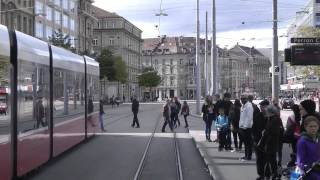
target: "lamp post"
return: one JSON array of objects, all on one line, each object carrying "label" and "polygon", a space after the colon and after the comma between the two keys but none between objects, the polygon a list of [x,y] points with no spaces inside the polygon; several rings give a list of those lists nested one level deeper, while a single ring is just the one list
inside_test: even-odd
[{"label": "lamp post", "polygon": [[275,66],[278,66],[278,44],[277,27],[278,29],[277,22],[277,0],[273,0],[273,39],[272,58],[272,99],[276,102],[278,102],[279,86],[279,81],[278,76],[279,76],[278,72],[276,75],[275,70]]}]

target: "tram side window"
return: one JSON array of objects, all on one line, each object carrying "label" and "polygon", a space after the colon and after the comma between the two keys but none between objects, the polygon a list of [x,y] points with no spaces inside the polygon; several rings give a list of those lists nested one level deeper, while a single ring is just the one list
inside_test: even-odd
[{"label": "tram side window", "polygon": [[66,117],[74,116],[75,117],[83,115],[84,111],[85,102],[84,101],[84,73],[77,72],[60,69],[56,68],[53,75],[54,83],[53,85],[54,89],[54,117],[56,118],[55,122],[67,120]]},{"label": "tram side window", "polygon": [[18,125],[19,132],[25,132],[37,128],[48,127],[49,113],[49,73],[45,73],[49,71],[49,66],[42,64],[20,60],[18,65],[19,69],[18,76],[18,112],[19,116]]},{"label": "tram side window", "polygon": [[88,93],[88,97],[89,99],[91,98],[93,102],[94,106],[94,111],[99,111],[99,106],[100,94],[99,81],[99,77],[97,76],[89,75],[87,76],[88,80],[87,84],[88,90],[87,89]]},{"label": "tram side window", "polygon": [[10,121],[9,123],[10,118],[9,113],[9,109],[8,104],[9,106],[8,97],[8,90],[7,92],[9,85],[9,66],[10,66],[8,58],[3,57],[0,55],[0,99],[0,121],[2,125],[2,131],[0,131],[0,136],[2,135],[6,135],[10,133]]}]

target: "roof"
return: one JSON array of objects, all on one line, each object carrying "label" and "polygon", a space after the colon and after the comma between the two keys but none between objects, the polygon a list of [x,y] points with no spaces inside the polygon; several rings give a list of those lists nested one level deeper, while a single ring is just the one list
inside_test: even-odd
[{"label": "roof", "polygon": [[100,18],[123,18],[117,14],[113,12],[110,12],[100,8],[93,5],[92,4],[94,15],[95,17]]}]

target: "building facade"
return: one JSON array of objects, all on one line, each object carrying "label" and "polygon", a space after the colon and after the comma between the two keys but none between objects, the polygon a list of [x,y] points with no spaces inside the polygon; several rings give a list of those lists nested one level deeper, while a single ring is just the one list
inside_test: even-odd
[{"label": "building facade", "polygon": [[[155,90],[159,99],[176,96],[182,99],[195,99],[196,91],[196,80],[195,82],[196,72],[195,56],[196,54],[195,47],[196,39],[193,37],[167,37],[160,46],[156,46],[161,41],[157,38],[149,39],[145,39],[142,52],[143,54],[143,59],[142,63],[144,67],[153,67],[161,77],[162,81],[160,85]],[[240,93],[249,92],[258,96],[268,96],[271,91],[271,80],[268,71],[270,64],[269,60],[258,51],[247,47],[237,45],[230,50],[218,48],[218,85],[219,93],[230,92],[233,97],[239,97]],[[204,68],[207,67],[207,76],[210,80],[210,70],[211,72],[210,61],[211,55],[209,50],[207,64],[205,64],[205,44],[203,38],[200,41],[200,62],[201,66],[200,71],[202,96],[206,95],[204,83],[205,83],[205,79]]]},{"label": "building facade", "polygon": [[94,7],[95,16],[98,20],[98,23],[95,24],[93,31],[93,38],[92,42],[94,53],[99,54],[103,48],[109,49],[117,56],[121,56],[123,61],[126,63],[128,70],[128,83],[121,85],[119,90],[120,94],[111,94],[107,92],[107,96],[111,97],[112,95],[117,96],[123,97],[127,100],[134,95],[140,96],[140,91],[137,77],[141,72],[141,61],[142,41],[141,37],[142,31],[127,20],[120,16],[115,13],[111,13],[97,7]]},{"label": "building facade", "polygon": [[22,32],[33,36],[34,34],[34,3],[32,0],[28,1],[16,0],[2,0],[0,4],[0,12],[1,10],[0,17],[0,23],[4,25],[8,26],[8,28],[15,29]]},{"label": "building facade", "polygon": [[93,0],[79,0],[78,3],[78,33],[77,42],[78,42],[77,46],[79,46],[77,48],[80,54],[85,54],[89,55],[94,53],[92,44],[93,38],[93,30],[95,26],[95,24],[99,22],[98,21],[96,17],[93,15],[95,14],[93,4],[92,6]]},{"label": "building facade", "polygon": [[[316,96],[317,91],[319,93],[320,84],[319,80],[320,78],[310,72],[310,74],[306,76],[304,72],[304,67],[300,66],[291,66],[287,62],[287,82],[282,84],[280,88],[283,96],[286,96],[298,98],[306,98],[310,95]],[[309,0],[306,5],[301,11],[296,12],[296,17],[288,29],[287,33],[288,37],[287,41],[289,48],[291,45],[290,41],[292,37],[297,37],[299,28],[305,26],[315,27],[320,28],[320,0]]]}]

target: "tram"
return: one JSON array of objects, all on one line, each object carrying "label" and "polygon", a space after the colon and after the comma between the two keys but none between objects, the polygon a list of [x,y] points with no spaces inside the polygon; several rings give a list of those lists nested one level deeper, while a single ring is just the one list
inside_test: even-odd
[{"label": "tram", "polygon": [[[7,85],[6,100],[6,114],[0,116],[0,180],[7,180],[16,179],[25,175],[29,172],[53,159],[69,149],[95,134],[99,129],[98,121],[99,111],[99,64],[93,59],[89,57],[76,55],[64,49],[54,46],[35,38],[14,30],[7,29],[7,27],[0,25],[0,83]],[[87,111],[89,106],[93,107],[94,110]]]}]

